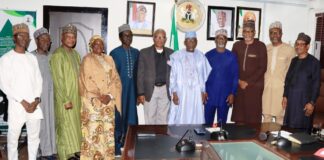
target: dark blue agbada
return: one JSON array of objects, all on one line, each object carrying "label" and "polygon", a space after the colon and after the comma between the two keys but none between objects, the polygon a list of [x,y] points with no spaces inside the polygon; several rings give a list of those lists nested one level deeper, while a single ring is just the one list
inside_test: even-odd
[{"label": "dark blue agbada", "polygon": [[124,139],[126,135],[128,125],[137,125],[138,121],[136,103],[137,96],[136,85],[137,62],[139,53],[138,49],[132,48],[126,49],[120,46],[110,52],[110,56],[113,58],[118,72],[122,83],[122,115],[116,113],[115,120],[115,133],[116,149],[115,154],[120,154],[120,148],[123,144]]},{"label": "dark blue agbada", "polygon": [[315,103],[318,97],[320,88],[320,62],[312,55],[308,54],[306,58],[300,59],[297,57],[293,58],[291,63],[285,79],[284,97],[287,97],[288,101],[284,118],[284,125],[287,125],[292,128],[297,128],[309,130],[312,126],[313,115],[309,116],[310,117],[305,116],[304,106],[308,103],[313,102]]}]

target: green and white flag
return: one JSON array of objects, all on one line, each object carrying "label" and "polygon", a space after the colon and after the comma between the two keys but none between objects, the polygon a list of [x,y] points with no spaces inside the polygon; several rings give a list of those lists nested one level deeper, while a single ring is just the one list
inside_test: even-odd
[{"label": "green and white flag", "polygon": [[172,47],[174,51],[175,51],[179,50],[178,35],[176,23],[176,6],[175,4],[172,10],[172,20],[171,31],[170,42],[169,46],[171,49]]}]

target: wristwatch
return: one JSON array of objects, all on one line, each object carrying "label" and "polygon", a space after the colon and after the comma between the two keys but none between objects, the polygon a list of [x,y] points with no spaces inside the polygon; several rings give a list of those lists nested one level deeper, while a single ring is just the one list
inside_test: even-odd
[{"label": "wristwatch", "polygon": [[36,101],[39,103],[41,102],[41,98],[40,97],[36,97],[35,100]]}]

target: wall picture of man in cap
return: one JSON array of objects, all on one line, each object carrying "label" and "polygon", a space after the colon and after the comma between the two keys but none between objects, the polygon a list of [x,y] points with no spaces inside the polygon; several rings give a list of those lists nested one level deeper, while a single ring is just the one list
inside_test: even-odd
[{"label": "wall picture of man in cap", "polygon": [[243,38],[245,39],[234,43],[232,50],[236,55],[238,59],[239,67],[239,85],[233,108],[232,121],[239,123],[260,123],[262,119],[262,96],[264,85],[264,74],[266,70],[267,64],[267,52],[266,47],[264,43],[255,39],[254,40],[255,32],[255,21],[246,21],[243,26]]},{"label": "wall picture of man in cap", "polygon": [[42,103],[39,103],[44,115],[44,119],[41,121],[40,138],[40,152],[39,156],[49,158],[53,158],[57,153],[56,147],[55,130],[55,122],[54,103],[54,99],[53,82],[52,78],[49,64],[49,60],[51,56],[49,52],[49,49],[51,45],[51,37],[48,32],[47,28],[40,28],[34,32],[34,37],[37,47],[37,49],[32,52],[36,57],[38,61],[39,66],[43,80],[42,92],[41,97]]},{"label": "wall picture of man in cap", "polygon": [[154,29],[154,19],[155,7],[155,3],[147,2],[135,2],[129,1],[127,4],[128,9],[127,16],[127,23],[129,24],[132,31],[134,35],[152,36]]},{"label": "wall picture of man in cap", "polygon": [[264,122],[271,122],[274,117],[276,123],[282,124],[283,122],[284,110],[281,105],[284,88],[284,83],[286,74],[290,65],[291,59],[295,57],[295,52],[293,48],[289,44],[282,42],[281,37],[282,39],[282,26],[281,22],[277,21],[270,24],[269,30],[269,36],[271,43],[267,45],[267,70],[265,74],[264,90],[262,97],[262,110],[264,118]]},{"label": "wall picture of man in cap", "polygon": [[133,29],[138,29],[151,30],[152,28],[152,22],[149,22],[147,19],[147,9],[144,5],[140,5],[137,7],[136,14],[136,19],[134,21],[130,21],[130,27]]},{"label": "wall picture of man in cap", "polygon": [[212,68],[211,72],[206,83],[206,91],[208,95],[207,98],[207,102],[205,106],[205,116],[206,124],[213,124],[216,110],[217,110],[217,123],[226,123],[227,119],[227,116],[229,108],[233,104],[234,100],[234,95],[236,95],[238,82],[238,64],[237,60],[236,55],[227,49],[226,50],[227,36],[227,30],[223,29],[215,31],[215,40],[216,48],[209,51],[205,54]]},{"label": "wall picture of man in cap", "polygon": [[168,122],[170,124],[205,124],[204,112],[204,108],[203,106],[206,100],[206,94],[205,83],[211,70],[208,60],[202,52],[196,49],[197,43],[196,32],[187,32],[185,35],[185,39],[184,43],[186,48],[181,50],[174,53],[170,56],[171,69],[170,78],[170,85],[169,89],[172,96],[172,100],[171,104],[169,117]]},{"label": "wall picture of man in cap", "polygon": [[28,135],[28,159],[35,160],[36,158],[40,140],[39,136],[41,119],[43,119],[42,109],[38,106],[41,102],[42,82],[42,78],[36,57],[32,54],[26,51],[30,41],[29,33],[29,29],[27,25],[23,23],[13,25],[13,39],[15,46],[15,48],[11,50],[1,57],[0,62],[0,89],[6,94],[9,101],[8,112],[8,131],[7,138],[8,160],[18,160],[18,153],[17,149],[18,145],[18,141],[23,125],[26,124]]},{"label": "wall picture of man in cap", "polygon": [[73,24],[69,24],[64,26],[62,30],[62,40],[61,38],[62,45],[54,51],[52,56],[50,60],[50,65],[54,86],[55,117],[57,146],[58,154],[60,159],[67,159],[71,157],[78,156],[80,151],[81,143],[81,124],[80,115],[81,101],[79,93],[78,82],[79,71],[80,61],[80,56],[78,52],[73,48],[76,43],[77,33],[77,29]]},{"label": "wall picture of man in cap", "polygon": [[310,46],[311,38],[307,35],[300,32],[295,43],[295,50],[297,54],[297,57],[293,58],[290,65],[286,76],[283,96],[282,105],[283,109],[285,109],[284,124],[291,128],[296,128],[303,129],[306,131],[310,131],[312,127],[314,112],[314,106],[319,95],[320,87],[320,81],[321,73],[320,62],[312,55],[307,52]]},{"label": "wall picture of man in cap", "polygon": [[139,50],[135,48],[131,47],[132,40],[133,34],[128,24],[123,24],[118,28],[119,32],[119,38],[122,44],[118,47],[112,50],[110,54],[114,60],[115,64],[121,80],[122,84],[122,113],[114,112],[116,113],[115,118],[116,119],[115,126],[115,140],[116,144],[115,145],[116,149],[115,154],[120,156],[121,152],[120,149],[123,145],[123,142],[127,132],[128,125],[138,125],[137,109],[136,104],[137,106],[137,100],[136,79],[138,58],[139,54]]}]

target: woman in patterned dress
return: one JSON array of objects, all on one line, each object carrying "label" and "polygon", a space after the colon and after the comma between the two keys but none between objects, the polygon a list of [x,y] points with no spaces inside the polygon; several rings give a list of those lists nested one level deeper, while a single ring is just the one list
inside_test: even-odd
[{"label": "woman in patterned dress", "polygon": [[114,123],[115,109],[120,113],[121,105],[121,84],[119,76],[116,70],[114,62],[112,58],[104,53],[104,46],[103,39],[99,36],[96,35],[91,38],[89,43],[90,53],[83,58],[80,68],[80,72],[79,83],[82,102],[81,115],[82,127],[81,125],[82,133],[81,158],[83,160],[91,159],[95,160],[114,159],[115,154],[114,141],[114,129],[115,125]]}]

